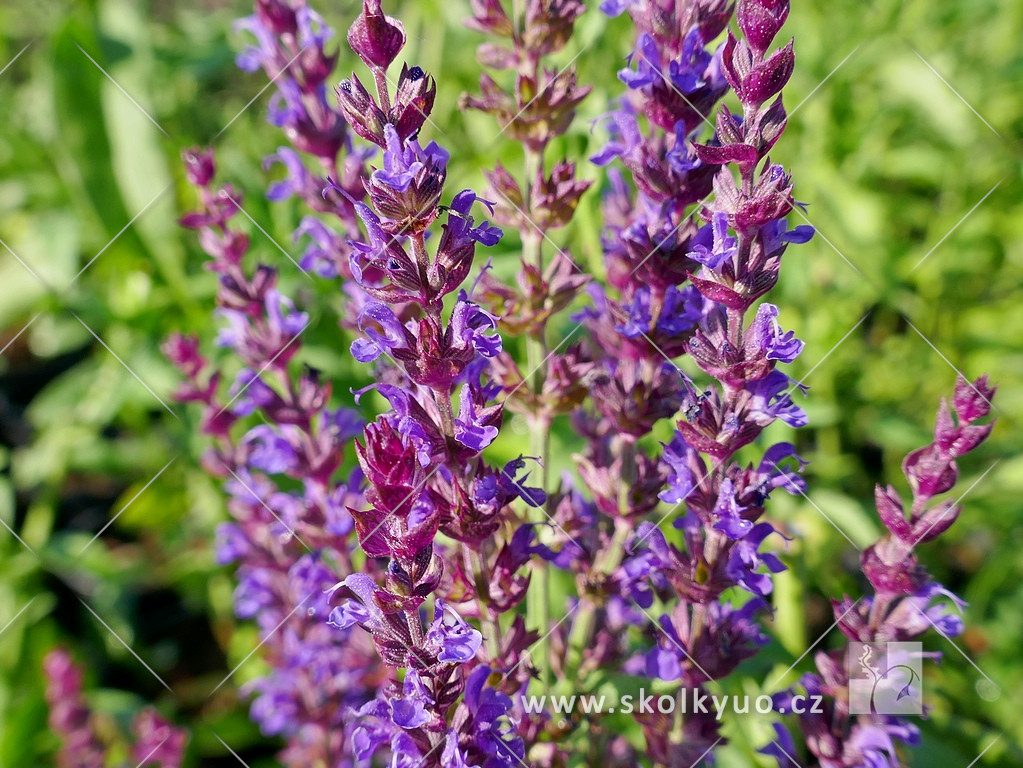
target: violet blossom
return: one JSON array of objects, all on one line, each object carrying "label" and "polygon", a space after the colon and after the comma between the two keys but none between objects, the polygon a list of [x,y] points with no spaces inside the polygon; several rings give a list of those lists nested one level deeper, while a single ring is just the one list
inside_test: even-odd
[{"label": "violet blossom", "polygon": [[[264,639],[261,650],[273,673],[248,683],[244,691],[252,697],[251,714],[267,735],[281,735],[287,740],[284,762],[330,760],[345,753],[344,715],[347,708],[369,699],[365,660],[372,651],[370,644],[340,637],[326,623],[329,612],[324,592],[337,580],[336,565],[352,562],[347,540],[354,528],[348,507],[362,500],[360,473],[337,479],[343,448],[362,427],[360,414],[329,404],[330,390],[312,369],[295,376],[288,363],[301,352],[301,336],[310,321],[277,286],[277,272],[264,264],[250,272],[244,262],[249,241],[231,225],[240,205],[240,195],[226,187],[214,187],[215,168],[211,152],[185,152],[189,178],[200,194],[200,210],[183,218],[183,224],[200,229],[200,240],[211,256],[210,270],[219,275],[218,311],[230,330],[219,337],[243,366],[226,392],[221,376],[200,353],[197,340],[176,336],[165,343],[164,352],[186,377],[177,397],[204,406],[203,429],[215,442],[203,460],[209,472],[224,479],[234,522],[221,526],[218,562],[239,564],[234,606],[239,617],[256,619]],[[238,422],[258,410],[267,423],[240,430]]]},{"label": "violet blossom", "polygon": [[[602,237],[605,281],[585,273],[546,233],[568,225],[589,185],[569,159],[550,162],[551,142],[566,133],[590,87],[579,85],[574,67],[550,68],[548,57],[564,51],[585,8],[576,0],[532,1],[512,19],[498,0],[473,0],[469,27],[499,40],[480,45],[479,61],[515,83],[507,89],[488,73],[461,105],[494,115],[503,135],[524,145],[524,168],[490,170],[485,191],[447,188],[451,151],[424,137],[440,84],[414,62],[403,61],[406,27],[376,0],[364,0],[346,39],[365,69],[327,88],[338,53],[326,53],[331,31],[303,1],[257,0],[255,15],[239,23],[255,40],[238,61],[247,70],[261,68],[278,85],[269,116],[291,143],[267,157],[271,201],[295,197],[307,210],[293,236],[308,243],[299,266],[344,284],[340,324],[351,333],[348,352],[374,382],[356,391],[335,391],[316,371],[297,369],[312,312],[288,298],[275,268],[244,264],[251,243],[232,223],[241,197],[230,185],[216,186],[212,154],[186,152],[186,170],[201,202],[181,223],[196,230],[218,280],[219,343],[238,363],[227,377],[201,356],[197,340],[175,336],[165,350],[186,378],[178,397],[203,407],[203,429],[215,443],[203,463],[225,482],[233,521],[220,527],[218,562],[237,564],[236,614],[257,622],[270,672],[245,686],[263,733],[284,737],[287,764],[508,768],[524,763],[552,768],[572,759],[565,739],[596,732],[593,748],[615,766],[637,765],[641,757],[623,738],[525,711],[517,697],[558,677],[586,689],[602,674],[644,675],[677,685],[680,695],[717,685],[768,642],[761,625],[787,538],[765,510],[773,492],[804,493],[803,461],[792,442],[763,443],[763,431],[777,421],[793,429],[808,424],[797,398],[806,390],[785,371],[805,347],[766,296],[777,283],[785,250],[812,237],[810,226],[789,227],[794,181],[768,156],[787,124],[781,94],[795,66],[792,42],[772,48],[789,11],[783,0],[606,1],[602,12],[630,15],[638,35],[618,75],[627,94],[595,128],[609,134],[591,161],[607,170]],[[950,633],[961,628],[944,589],[927,579],[913,553],[915,545],[943,532],[959,512],[952,504],[926,505],[954,484],[957,459],[987,437],[986,380],[957,389],[952,416],[940,416],[934,444],[911,454],[904,466],[915,496],[908,519],[894,489],[878,489],[878,509],[891,534],[864,554],[862,567],[877,595],[861,605],[834,604],[849,638],[916,637],[932,623]],[[912,741],[915,729],[899,719],[860,719],[838,738],[821,718],[802,721],[810,752],[832,765],[888,764],[896,741]],[[713,715],[675,719],[658,713],[640,716],[646,758],[659,765],[692,765],[725,740]],[[531,454],[497,466],[486,453],[500,440],[505,408],[527,417]],[[550,477],[550,431],[566,417],[583,444],[574,476]],[[477,256],[515,230],[522,240],[518,274],[506,284]],[[843,669],[824,653],[802,687],[842,701]],[[563,618],[551,615],[553,568],[578,587]],[[573,344],[558,346],[553,334],[569,320],[585,331]],[[364,425],[359,411],[377,402],[386,409]],[[672,436],[658,449],[654,438],[670,419]],[[721,102],[730,91],[739,99],[740,115]],[[515,359],[514,337],[525,339],[526,359]],[[793,745],[787,731],[778,730],[778,749]],[[675,364],[684,355],[693,363],[691,376]]]},{"label": "violet blossom", "polygon": [[[568,631],[569,663],[584,669],[617,663],[698,689],[725,675],[766,641],[755,622],[771,590],[771,574],[785,567],[767,547],[784,543],[772,524],[762,519],[769,494],[777,486],[794,493],[801,485],[789,482],[803,463],[788,443],[769,447],[759,467],[742,466],[733,457],[776,419],[798,428],[807,422],[790,393],[799,387],[777,366],[793,362],[803,343],[778,323],[778,309],[764,302],[752,319],[746,315],[775,283],[785,245],[807,239],[805,229],[784,240],[784,217],[792,208],[790,179],[765,159],[785,122],[780,100],[768,104],[791,73],[790,47],[760,66],[771,86],[736,80],[733,59],[749,49],[729,32],[724,46],[711,46],[726,28],[733,9],[718,0],[671,6],[640,0],[604,6],[610,14],[628,10],[640,32],[634,50],[619,76],[630,94],[608,121],[611,143],[592,159],[600,165],[620,162],[631,175],[633,190],[615,168],[605,205],[605,260],[609,287],[591,289],[594,307],[577,315],[590,335],[583,349],[593,368],[588,377],[590,406],[577,410],[573,422],[588,444],[579,469],[602,515],[596,536],[586,536],[588,551],[570,564],[582,580],[606,585],[586,600]],[[626,647],[595,620],[609,596],[620,590],[645,609],[663,605],[652,647],[638,668]],[[680,733],[655,717],[643,723],[650,757],[660,764],[692,762],[721,740],[715,723],[694,720]],[[658,498],[683,510],[675,518],[685,548],[672,545],[656,524],[644,521]],[[678,415],[676,434],[660,460],[646,455],[640,441],[662,420]],[[724,108],[713,138],[699,141],[707,115],[730,88],[738,95],[744,111],[740,121]],[[712,383],[697,383],[674,366],[673,358],[687,353]],[[735,586],[754,597],[744,602],[723,601],[724,593]],[[557,522],[569,526],[577,503],[558,506]],[[744,182],[735,185],[731,163]]]}]

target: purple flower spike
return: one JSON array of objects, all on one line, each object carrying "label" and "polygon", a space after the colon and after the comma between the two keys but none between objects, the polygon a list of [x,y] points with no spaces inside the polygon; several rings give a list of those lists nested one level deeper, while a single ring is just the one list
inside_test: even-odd
[{"label": "purple flower spike", "polygon": [[[195,231],[217,278],[218,342],[238,360],[226,375],[200,354],[198,341],[177,336],[163,347],[185,379],[177,397],[203,408],[202,429],[212,444],[202,463],[224,481],[231,521],[219,527],[217,559],[236,568],[235,613],[256,623],[269,672],[242,688],[262,733],[287,741],[281,764],[413,768],[514,768],[526,762],[545,768],[588,760],[571,752],[589,737],[601,764],[683,766],[712,758],[723,737],[714,716],[642,712],[628,740],[578,717],[560,718],[529,711],[524,700],[556,675],[582,683],[641,673],[699,693],[723,680],[768,641],[761,627],[781,560],[787,528],[769,515],[773,491],[807,493],[798,440],[776,443],[764,429],[806,425],[787,368],[805,348],[770,299],[789,246],[810,240],[813,229],[786,221],[796,203],[793,178],[769,159],[789,120],[781,94],[794,68],[794,45],[776,40],[789,14],[788,0],[603,0],[605,14],[629,14],[636,31],[619,101],[594,132],[608,134],[592,159],[607,169],[599,236],[604,268],[585,271],[565,252],[548,259],[547,233],[567,226],[590,186],[570,158],[553,158],[590,88],[548,57],[566,50],[584,8],[581,0],[531,0],[511,19],[500,0],[472,0],[470,28],[495,37],[477,51],[489,71],[459,106],[491,113],[526,153],[523,168],[497,166],[479,189],[447,189],[449,151],[418,138],[433,110],[439,83],[412,61],[391,72],[407,41],[403,22],[385,15],[381,0],[362,0],[346,38],[368,70],[336,82],[332,32],[305,0],[254,0],[255,14],[238,25],[251,40],[238,62],[271,78],[268,117],[288,141],[263,163],[273,177],[266,194],[304,207],[295,236],[304,270],[345,283],[330,307],[301,306],[283,294],[273,267],[249,268],[249,237],[232,223],[240,211],[238,191],[215,183],[212,153],[185,152],[186,174],[200,201],[181,223]],[[939,412],[931,442],[905,457],[905,482],[879,485],[874,499],[885,535],[862,552],[859,565],[874,594],[831,602],[842,635],[864,643],[916,641],[933,627],[950,636],[963,630],[961,601],[930,578],[916,549],[954,525],[963,510],[948,498],[965,457],[989,436],[992,386],[961,381]],[[798,685],[824,705],[799,717],[811,761],[833,768],[896,766],[918,731],[899,716],[852,715],[852,685],[840,651],[820,652]],[[374,388],[387,405],[368,419],[340,403],[350,392],[319,370],[300,336],[336,308],[354,360],[372,364],[373,384],[350,393],[363,411],[381,402],[361,395]],[[75,756],[98,768],[105,758],[79,697],[80,681],[57,660],[48,689],[55,733],[77,739]],[[165,722],[139,720],[137,745],[165,763],[180,762],[183,742]],[[550,567],[568,571],[558,583],[578,585],[564,628],[545,615]],[[511,459],[499,439],[506,408],[530,433],[533,457]],[[476,250],[497,245],[509,228],[521,234],[521,267],[479,261]],[[581,483],[549,476],[566,428],[582,443],[575,461]],[[552,348],[566,324],[558,317],[581,300],[583,334]],[[764,754],[791,761],[797,745],[781,728]]]}]

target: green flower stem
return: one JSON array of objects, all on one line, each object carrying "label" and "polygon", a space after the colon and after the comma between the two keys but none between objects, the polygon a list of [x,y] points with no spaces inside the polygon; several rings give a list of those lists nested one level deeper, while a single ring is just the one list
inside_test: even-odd
[{"label": "green flower stem", "polygon": [[[551,648],[547,636],[551,623],[550,598],[550,571],[547,562],[536,563],[527,595],[527,615],[530,625],[537,627],[542,637],[538,649],[543,662],[540,670],[543,686],[549,687],[551,679]],[[528,385],[536,403],[541,395],[545,378],[545,363],[548,353],[546,338],[546,325],[526,337],[526,349],[528,372]],[[549,492],[550,421],[543,412],[532,414],[529,420],[530,451],[540,464],[540,486],[545,493]],[[522,258],[525,263],[533,265],[542,274],[544,267],[542,243],[543,234],[531,224],[522,233]],[[527,216],[532,220],[535,216],[530,202],[533,182],[542,166],[542,152],[526,148],[525,153],[524,197]],[[539,507],[532,516],[532,521],[541,524],[549,522],[549,511]]]}]

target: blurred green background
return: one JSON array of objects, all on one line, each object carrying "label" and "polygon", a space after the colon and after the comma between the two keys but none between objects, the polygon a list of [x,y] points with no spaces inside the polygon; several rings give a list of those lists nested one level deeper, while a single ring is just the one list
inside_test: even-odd
[{"label": "blurred green background", "polygon": [[[192,765],[236,765],[220,737],[252,766],[272,765],[274,749],[250,722],[236,687],[261,671],[257,653],[213,697],[208,694],[259,643],[254,628],[232,622],[230,573],[212,563],[213,528],[226,514],[217,487],[197,465],[196,415],[170,401],[177,379],[157,347],[176,328],[213,336],[209,317],[215,286],[190,233],[178,229],[175,218],[194,201],[178,166],[179,149],[215,140],[223,175],[248,193],[245,208],[287,251],[298,210],[266,203],[260,159],[283,141],[265,121],[265,79],[235,70],[232,19],[250,12],[245,2],[15,1],[0,7],[0,77],[0,469],[0,709],[0,766],[47,764],[56,742],[46,731],[40,659],[55,643],[68,645],[86,669],[91,702],[113,725],[124,724],[144,701],[190,729]],[[1023,765],[1023,662],[1023,460],[1016,435],[1023,408],[1023,185],[1019,176],[1023,122],[1023,5],[994,1],[796,1],[785,32],[796,37],[797,66],[786,96],[791,121],[774,159],[789,167],[819,237],[789,251],[774,301],[808,347],[795,369],[809,384],[811,427],[793,437],[808,460],[809,500],[777,498],[772,513],[798,535],[785,557],[794,570],[779,582],[774,646],[748,675],[764,686],[832,624],[826,596],[862,595],[853,545],[865,546],[879,533],[870,502],[875,481],[900,483],[899,460],[926,441],[938,399],[952,388],[956,368],[972,378],[987,371],[998,384],[999,425],[989,443],[962,463],[966,511],[952,531],[923,554],[931,573],[968,600],[967,632],[952,644],[934,635],[926,645],[947,655],[928,678],[932,712],[912,766],[966,766],[997,738],[977,765]],[[470,52],[483,38],[461,26],[469,0],[392,2],[409,31],[408,57],[438,76],[437,129],[423,132],[454,151],[451,186],[481,186],[480,170],[498,160],[520,169],[521,150],[494,137],[491,117],[457,112],[458,94],[474,87],[480,69]],[[585,160],[604,138],[588,126],[623,89],[613,76],[629,49],[629,23],[604,19],[593,7],[559,64],[577,54],[581,80],[595,86],[572,131],[556,148],[598,179]],[[366,379],[348,363],[347,341],[336,327],[337,286],[304,280],[270,241],[253,230],[256,253],[282,270],[284,287],[315,313],[303,358],[337,378],[339,394]],[[599,198],[590,193],[571,228],[554,237],[599,272]],[[751,750],[763,744],[732,722],[725,765],[759,765]],[[346,0],[316,4],[336,29],[344,30],[357,4]],[[517,456],[525,442],[522,425],[513,418],[495,453]],[[514,235],[502,244],[497,267],[514,269]],[[573,437],[563,428],[555,435],[556,455],[570,455]],[[169,693],[120,640],[174,688]],[[346,48],[338,72],[355,66]],[[811,666],[807,656],[783,685]]]}]

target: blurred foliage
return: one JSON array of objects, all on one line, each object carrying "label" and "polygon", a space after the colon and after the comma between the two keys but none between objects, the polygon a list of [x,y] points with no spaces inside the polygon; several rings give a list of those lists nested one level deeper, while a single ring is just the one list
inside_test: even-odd
[{"label": "blurred foliage", "polygon": [[[177,229],[176,217],[193,202],[177,163],[181,147],[213,142],[225,177],[247,192],[246,210],[288,251],[296,209],[289,204],[271,207],[259,193],[267,181],[258,161],[282,141],[264,121],[265,80],[234,69],[231,21],[249,10],[241,1],[17,0],[0,8],[0,105],[0,349],[0,564],[0,766],[44,764],[55,745],[46,728],[39,660],[52,645],[63,642],[86,665],[95,708],[121,723],[145,701],[190,728],[192,765],[235,765],[221,738],[251,766],[272,765],[274,748],[248,720],[237,686],[258,671],[255,630],[232,623],[230,574],[211,562],[213,527],[226,515],[216,485],[197,467],[196,415],[170,402],[176,379],[157,346],[175,328],[210,335],[214,281],[190,235]],[[777,499],[773,512],[796,536],[784,556],[794,571],[779,580],[774,631],[779,641],[734,684],[754,694],[764,689],[832,624],[828,596],[863,594],[854,551],[879,533],[870,502],[875,481],[900,483],[899,458],[927,440],[937,400],[951,389],[956,368],[973,378],[986,370],[999,385],[999,426],[990,442],[962,466],[966,510],[956,527],[923,555],[934,576],[968,599],[967,632],[953,644],[935,635],[926,645],[947,655],[928,680],[934,708],[911,765],[967,765],[1001,733],[978,766],[1022,762],[1023,665],[1017,657],[1023,622],[1023,462],[1015,436],[1023,408],[1023,301],[1023,193],[1020,165],[1023,5],[949,0],[796,2],[785,30],[797,39],[798,62],[786,99],[792,117],[775,159],[790,168],[819,237],[790,251],[774,301],[808,347],[796,368],[809,387],[810,428],[792,437],[809,460],[810,498]],[[406,0],[400,10],[409,34],[408,56],[437,75],[440,90],[430,132],[453,151],[451,187],[480,186],[480,169],[500,161],[521,168],[521,149],[499,138],[490,116],[458,113],[458,95],[474,88],[479,69],[470,52],[482,38],[461,26],[468,1]],[[623,90],[613,76],[630,46],[627,20],[607,21],[591,7],[561,65],[577,54],[581,80],[595,86],[573,130],[555,149],[598,177],[585,161],[605,135],[591,124]],[[336,379],[336,397],[365,382],[366,372],[354,370],[335,324],[336,286],[304,280],[263,234],[251,232],[261,258],[280,266],[285,288],[315,313],[304,358]],[[599,273],[599,196],[590,193],[571,228],[554,238]],[[754,765],[767,733],[733,721],[722,765]],[[513,418],[496,452],[516,456],[525,444],[522,425]],[[559,424],[554,451],[568,469],[574,436]],[[494,262],[502,274],[515,270],[513,233]],[[343,31],[353,1],[321,9]],[[811,667],[807,655],[781,684]],[[239,664],[228,685],[209,693]]]}]

